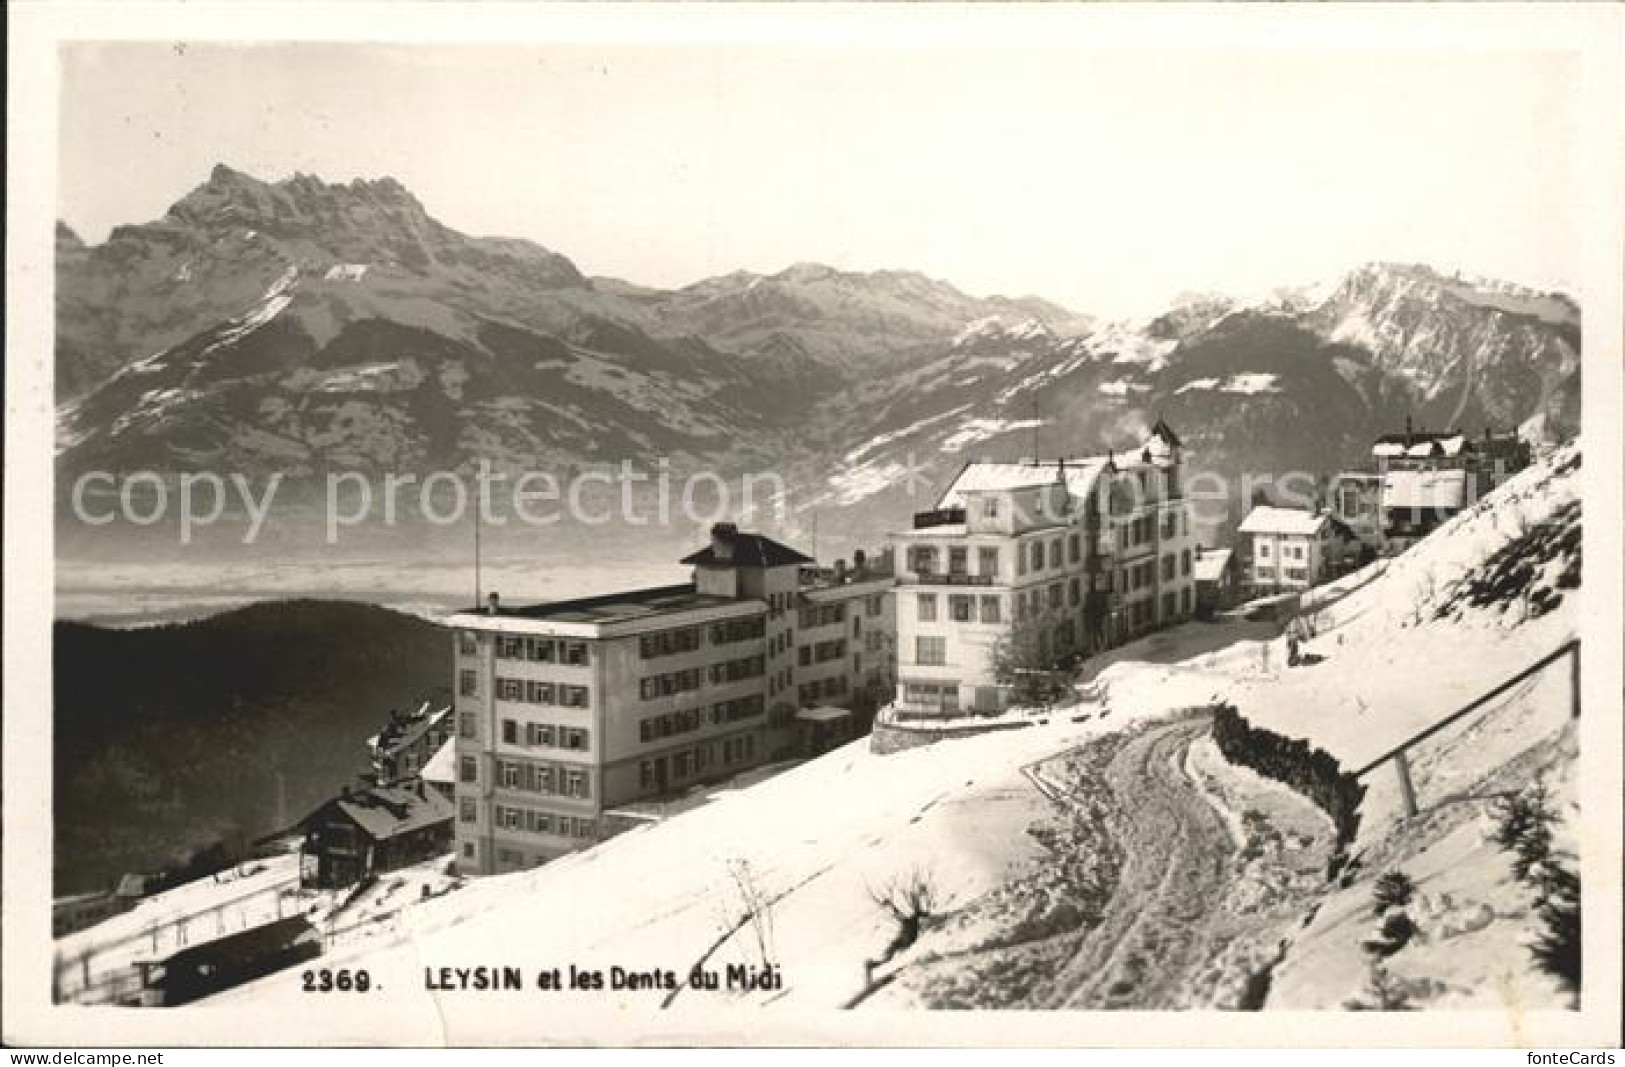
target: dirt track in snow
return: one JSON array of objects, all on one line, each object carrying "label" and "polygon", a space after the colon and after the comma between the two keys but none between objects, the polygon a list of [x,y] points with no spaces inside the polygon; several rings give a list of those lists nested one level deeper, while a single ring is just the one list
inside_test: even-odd
[{"label": "dirt track in snow", "polygon": [[1316,891],[1330,833],[1329,824],[1302,799],[1227,766],[1208,740],[1209,718],[1204,715],[1125,731],[1046,760],[1031,775],[1057,805],[1056,823],[1031,831],[1055,853],[1055,865],[1015,880],[945,922],[899,970],[892,988],[876,1001],[894,1006],[1149,1009],[1242,1006],[1251,978],[1274,963],[1282,939],[1299,925]]},{"label": "dirt track in snow", "polygon": [[1057,974],[1046,1006],[1060,1008],[1171,1008],[1171,997],[1194,967],[1213,953],[1213,935],[1206,919],[1225,891],[1236,846],[1224,821],[1183,771],[1190,744],[1207,733],[1206,720],[1152,729],[1125,744],[1107,768],[1106,780],[1125,816],[1119,828],[1125,857],[1118,884],[1100,924],[1084,938],[1074,958]]}]

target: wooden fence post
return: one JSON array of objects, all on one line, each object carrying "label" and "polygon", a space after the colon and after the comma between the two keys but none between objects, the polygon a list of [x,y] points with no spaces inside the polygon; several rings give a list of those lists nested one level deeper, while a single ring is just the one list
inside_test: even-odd
[{"label": "wooden fence post", "polygon": [[1393,762],[1396,772],[1406,817],[1415,817],[1418,813],[1418,809],[1407,754],[1402,750],[1394,754]]},{"label": "wooden fence post", "polygon": [[1573,718],[1578,719],[1581,713],[1581,646],[1577,640],[1573,645],[1571,652],[1571,713]]}]

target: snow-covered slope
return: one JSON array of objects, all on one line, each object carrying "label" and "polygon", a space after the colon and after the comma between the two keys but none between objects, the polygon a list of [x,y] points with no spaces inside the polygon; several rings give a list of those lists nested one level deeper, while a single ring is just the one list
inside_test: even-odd
[{"label": "snow-covered slope", "polygon": [[[1062,779],[1097,759],[1147,741],[1146,768],[1162,767],[1157,747],[1198,736],[1202,723],[1179,710],[1229,700],[1255,723],[1329,749],[1350,770],[1460,706],[1574,634],[1578,572],[1577,450],[1568,449],[1531,468],[1401,558],[1348,577],[1318,597],[1310,666],[1288,668],[1279,632],[1262,623],[1191,624],[1133,644],[1094,664],[1079,708],[1032,718],[1032,725],[878,757],[862,742],[532,872],[479,880],[443,899],[403,911],[366,952],[346,951],[323,961],[328,966],[363,965],[395,991],[390,1011],[433,1021],[433,1040],[472,1040],[489,1019],[466,994],[437,995],[422,988],[422,968],[524,965],[527,982],[545,967],[667,972],[681,986],[693,966],[776,964],[780,978],[765,990],[673,991],[664,984],[591,996],[514,994],[545,1020],[675,1007],[899,1005],[948,995],[954,959],[985,968],[993,1003],[1068,1003],[1101,982],[1092,971],[1067,988],[1068,961],[1059,959],[1034,986],[1014,981],[1002,944],[1094,947],[1048,935],[1139,906],[1135,895],[1095,915],[1087,899],[1059,912],[1071,882],[1053,867],[1114,846],[1089,839],[1087,823],[1054,822],[1054,806],[1077,802]],[[1267,993],[1267,1007],[1338,1007],[1357,997],[1368,975],[1372,880],[1400,868],[1416,879],[1418,939],[1387,963],[1415,1007],[1562,1007],[1566,994],[1533,966],[1525,946],[1533,922],[1527,893],[1483,831],[1492,796],[1544,775],[1571,819],[1574,748],[1565,668],[1520,687],[1412,754],[1422,816],[1404,820],[1390,775],[1371,778],[1351,875],[1333,886],[1316,875],[1326,827],[1298,798],[1222,763],[1204,741],[1180,749],[1195,813],[1210,805],[1237,845],[1214,845],[1210,910],[1223,909],[1224,923],[1151,939],[1145,922],[1132,925],[1140,963],[1107,955],[1101,966],[1135,967],[1076,1006],[1132,1005],[1141,990],[1157,1005],[1230,1003]],[[885,962],[895,929],[873,897],[920,874],[937,890],[936,917],[913,948]],[[268,1012],[300,1000],[296,982],[275,977],[224,996],[201,1010]],[[1165,989],[1152,977],[1198,934],[1213,960]],[[1116,760],[1105,777],[1084,773],[1075,788],[1096,789],[1124,771]],[[1054,851],[1076,825],[1075,853]],[[1131,881],[1134,853],[1115,876]],[[1033,886],[1049,894],[1034,913]]]}]

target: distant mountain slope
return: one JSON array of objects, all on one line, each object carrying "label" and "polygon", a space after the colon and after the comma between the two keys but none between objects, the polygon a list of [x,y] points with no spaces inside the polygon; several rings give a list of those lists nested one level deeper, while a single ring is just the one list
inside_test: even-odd
[{"label": "distant mountain slope", "polygon": [[1578,432],[1580,371],[1578,311],[1567,298],[1502,284],[1448,279],[1424,267],[1370,263],[1322,292],[1288,290],[1251,304],[1211,295],[1197,296],[1146,322],[1102,324],[1083,337],[1062,337],[1035,320],[986,319],[888,379],[860,383],[820,405],[813,437],[834,460],[820,471],[811,460],[798,471],[801,498],[814,508],[851,508],[895,515],[926,504],[902,496],[905,477],[941,484],[967,459],[1092,453],[1133,446],[1159,416],[1176,426],[1191,451],[1194,469],[1222,475],[1238,503],[1244,475],[1276,480],[1293,471],[1314,477],[1366,461],[1371,440],[1413,418],[1417,426],[1456,427],[1471,433],[1519,426],[1536,439],[1560,441]]},{"label": "distant mountain slope", "polygon": [[390,178],[331,185],[306,175],[268,184],[221,166],[157,222],[117,228],[105,244],[87,248],[64,226],[58,232],[59,485],[85,470],[221,470],[315,476],[331,468],[379,473],[471,469],[480,458],[511,469],[561,470],[628,459],[647,470],[664,457],[674,472],[772,470],[786,474],[793,508],[852,508],[845,525],[867,537],[899,523],[916,502],[900,496],[903,471],[942,481],[966,458],[1093,452],[1129,446],[1161,415],[1188,439],[1195,467],[1238,481],[1241,474],[1324,473],[1364,459],[1371,437],[1404,423],[1470,431],[1517,426],[1550,441],[1578,432],[1580,311],[1568,297],[1408,264],[1370,263],[1325,286],[1281,289],[1257,301],[1194,293],[1144,322],[1098,322],[1036,297],[974,299],[944,282],[906,271],[846,272],[804,262],[772,275],[738,272],[670,291],[584,275],[568,258],[528,241],[465,236],[433,219],[411,193]]},{"label": "distant mountain slope", "polygon": [[386,719],[388,711],[449,690],[452,646],[440,627],[414,617],[351,602],[289,601],[261,604],[183,625],[119,631],[59,621],[54,632],[54,747],[55,893],[97,888],[126,871],[151,869],[182,851],[220,836],[262,834],[301,816],[367,766],[364,742]]}]

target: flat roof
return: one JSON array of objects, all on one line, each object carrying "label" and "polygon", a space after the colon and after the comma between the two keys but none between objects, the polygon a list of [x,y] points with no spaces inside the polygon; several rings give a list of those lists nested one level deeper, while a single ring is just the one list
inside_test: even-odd
[{"label": "flat roof", "polygon": [[[524,622],[543,622],[561,626],[560,633],[591,636],[597,628],[643,622],[659,622],[666,618],[704,610],[735,609],[728,614],[747,615],[765,611],[765,603],[757,600],[698,593],[693,582],[677,585],[629,590],[589,597],[519,606],[500,605],[496,613],[482,607],[464,609],[448,617],[447,624],[499,631],[527,632]],[[518,623],[522,625],[506,627],[503,623]]]}]

